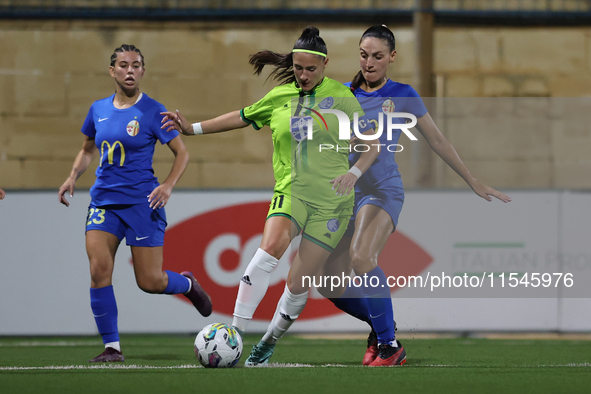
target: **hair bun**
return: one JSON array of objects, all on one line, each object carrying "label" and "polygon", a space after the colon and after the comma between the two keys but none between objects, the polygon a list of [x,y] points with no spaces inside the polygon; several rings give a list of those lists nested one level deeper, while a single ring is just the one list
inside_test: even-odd
[{"label": "hair bun", "polygon": [[310,36],[319,36],[319,29],[313,26],[309,26],[302,32],[301,37]]}]

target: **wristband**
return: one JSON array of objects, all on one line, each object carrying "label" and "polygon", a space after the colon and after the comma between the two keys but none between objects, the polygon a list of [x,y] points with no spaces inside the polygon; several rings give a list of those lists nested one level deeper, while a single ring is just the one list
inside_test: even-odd
[{"label": "wristband", "polygon": [[202,122],[192,123],[194,135],[199,135],[203,134],[203,130],[201,124],[201,123]]},{"label": "wristband", "polygon": [[354,175],[358,178],[360,178],[362,176],[362,172],[358,167],[354,166],[350,168],[348,172],[353,174]]}]

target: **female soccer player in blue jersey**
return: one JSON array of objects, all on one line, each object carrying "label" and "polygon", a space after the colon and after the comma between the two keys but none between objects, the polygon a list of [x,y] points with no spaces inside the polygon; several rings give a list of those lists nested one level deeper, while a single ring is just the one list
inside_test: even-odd
[{"label": "female soccer player in blue jersey", "polygon": [[[242,334],[268,288],[271,273],[295,236],[302,231],[302,241],[292,264],[286,287],[277,307],[277,311],[264,337],[253,349],[246,362],[247,366],[267,363],[272,354],[275,344],[299,316],[307,301],[309,285],[303,285],[303,276],[314,276],[321,268],[343,234],[353,208],[353,196],[349,194],[360,175],[366,170],[377,155],[377,149],[362,153],[355,166],[350,169],[345,154],[349,147],[347,122],[347,139],[338,139],[339,125],[336,116],[325,116],[326,128],[315,128],[314,136],[301,138],[300,121],[308,118],[313,125],[310,111],[336,109],[346,113],[352,120],[355,112],[364,119],[362,108],[348,88],[324,75],[324,70],[328,62],[326,45],[315,28],[306,28],[287,55],[264,50],[252,56],[250,60],[258,75],[266,65],[274,66],[273,76],[282,83],[253,105],[191,126],[180,113],[166,113],[164,128],[174,128],[187,135],[215,133],[252,125],[256,130],[268,124],[271,128],[274,148],[273,163],[276,183],[260,247],[249,264],[240,285],[235,307],[233,324]],[[324,141],[340,148],[319,152],[319,144]],[[373,134],[373,128],[367,120],[365,128],[360,127],[360,132]]]},{"label": "female soccer player in blue jersey", "polygon": [[[400,365],[406,361],[406,353],[400,342],[396,340],[391,297],[384,273],[378,265],[378,258],[391,234],[396,228],[404,199],[404,192],[394,153],[390,152],[386,147],[397,144],[401,131],[397,130],[388,141],[385,131],[380,138],[380,143],[384,145],[377,158],[356,184],[354,212],[347,231],[325,266],[330,268],[330,273],[344,272],[349,273],[352,267],[357,276],[379,277],[381,286],[362,288],[348,287],[339,298],[330,298],[338,308],[369,323],[372,327],[363,364],[373,366]],[[504,202],[509,202],[510,198],[498,191],[482,184],[473,177],[452,146],[439,130],[424,106],[418,94],[411,86],[390,80],[387,76],[388,65],[394,62],[396,55],[394,34],[386,26],[369,27],[363,34],[360,41],[360,71],[349,85],[368,117],[377,124],[378,114],[390,112],[408,112],[419,118],[416,127],[434,150],[457,174],[461,176],[477,195],[489,201],[494,197]],[[354,153],[349,156],[350,165],[356,165],[359,155]]]},{"label": "female soccer player in blue jersey", "polygon": [[[73,197],[76,181],[88,167],[96,150],[100,155],[95,182],[90,191],[91,201],[86,221],[86,248],[90,263],[91,283],[90,294],[91,306],[99,332],[105,346],[105,351],[89,362],[116,362],[125,361],[120,347],[117,321],[118,313],[112,283],[115,253],[123,237],[131,248],[134,270],[137,283],[142,290],[149,293],[184,294],[203,316],[208,316],[212,310],[211,300],[190,272],[176,273],[162,270],[164,233],[167,222],[164,208],[170,197],[172,190],[188,164],[189,155],[177,131],[165,132],[160,128],[164,106],[139,91],[139,85],[144,73],[144,58],[139,49],[132,45],[122,45],[112,53],[109,71],[115,82],[115,93],[111,96],[93,103],[82,127],[84,138],[83,146],[76,158],[70,175],[58,191],[58,198],[62,204],[69,206],[65,193]],[[152,160],[156,141],[168,145],[175,157],[170,174],[160,186],[152,168]]]}]

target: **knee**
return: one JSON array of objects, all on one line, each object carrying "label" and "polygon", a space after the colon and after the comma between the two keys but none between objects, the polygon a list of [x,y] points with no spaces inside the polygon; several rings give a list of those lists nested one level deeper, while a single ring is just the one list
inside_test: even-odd
[{"label": "knee", "polygon": [[90,272],[91,280],[93,287],[98,288],[107,286],[111,284],[112,266],[106,262],[102,261],[98,259],[90,259]]},{"label": "knee", "polygon": [[260,248],[270,255],[277,259],[280,259],[285,251],[289,245],[290,241],[289,237],[284,237],[278,236],[280,237],[274,237],[273,239],[269,239],[262,242]]},{"label": "knee", "polygon": [[378,261],[377,256],[371,256],[364,252],[360,251],[354,251],[350,251],[352,267],[356,274],[359,275],[372,271],[378,265]]},{"label": "knee", "polygon": [[147,293],[154,294],[158,294],[163,293],[166,288],[166,284],[162,276],[158,277],[159,276],[143,276],[136,279],[139,288],[143,291]]}]

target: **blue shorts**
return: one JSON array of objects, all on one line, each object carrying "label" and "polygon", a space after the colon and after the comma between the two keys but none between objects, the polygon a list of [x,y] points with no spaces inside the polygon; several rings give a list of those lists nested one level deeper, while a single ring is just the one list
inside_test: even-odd
[{"label": "blue shorts", "polygon": [[390,216],[394,225],[394,230],[397,226],[399,217],[404,201],[404,189],[394,186],[390,186],[386,188],[377,188],[371,191],[371,193],[357,192],[356,189],[354,211],[344,236],[352,237],[354,233],[356,216],[362,206],[369,204],[377,206],[386,211]]},{"label": "blue shorts", "polygon": [[86,231],[93,230],[101,230],[115,235],[121,241],[125,236],[127,245],[133,246],[150,247],[162,246],[164,242],[165,229],[167,225],[165,212],[164,208],[154,210],[149,207],[147,200],[146,203],[129,205],[109,205],[98,207],[91,202],[86,221]]}]

